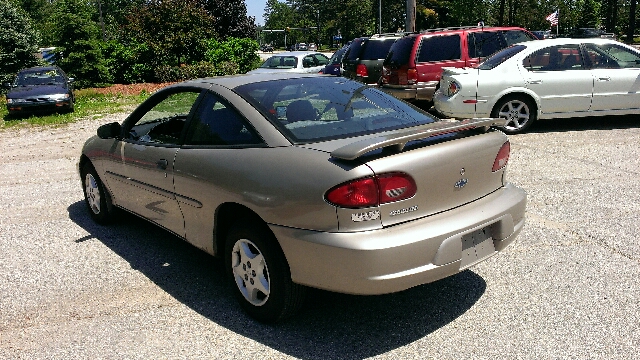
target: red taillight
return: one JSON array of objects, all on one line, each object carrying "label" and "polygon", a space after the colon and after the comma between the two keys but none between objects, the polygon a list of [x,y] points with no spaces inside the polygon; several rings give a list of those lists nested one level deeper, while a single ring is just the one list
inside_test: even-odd
[{"label": "red taillight", "polygon": [[510,145],[509,141],[508,141],[503,144],[498,153],[495,160],[493,165],[492,172],[495,172],[503,168],[507,165],[510,153]]},{"label": "red taillight", "polygon": [[378,176],[378,180],[380,196],[380,203],[382,204],[406,199],[414,196],[417,190],[416,182],[409,175],[402,173],[390,173]]},{"label": "red taillight", "polygon": [[388,68],[384,67],[383,67],[381,75],[381,80],[382,84],[389,84],[390,76],[390,71]]},{"label": "red taillight", "polygon": [[409,85],[413,85],[417,84],[418,78],[418,74],[417,69],[413,68],[409,68],[408,70],[407,68],[407,84]]},{"label": "red taillight", "polygon": [[358,64],[356,68],[356,75],[359,76],[364,77],[368,77],[368,72],[366,66],[363,64]]},{"label": "red taillight", "polygon": [[415,182],[409,175],[402,173],[390,173],[377,176],[354,180],[337,186],[328,191],[325,196],[327,201],[339,207],[353,208],[370,207],[406,199],[414,196],[417,190]]}]

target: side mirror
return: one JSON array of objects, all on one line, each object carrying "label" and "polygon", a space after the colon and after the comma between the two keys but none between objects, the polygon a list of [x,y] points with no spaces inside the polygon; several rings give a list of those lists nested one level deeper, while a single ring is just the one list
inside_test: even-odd
[{"label": "side mirror", "polygon": [[120,124],[116,122],[112,122],[114,123],[105,124],[101,126],[97,129],[97,134],[99,138],[103,139],[116,138],[120,137],[122,128]]}]

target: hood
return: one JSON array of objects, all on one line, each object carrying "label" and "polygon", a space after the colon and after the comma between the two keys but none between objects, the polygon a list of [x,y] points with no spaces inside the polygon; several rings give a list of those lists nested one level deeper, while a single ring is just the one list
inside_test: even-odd
[{"label": "hood", "polygon": [[7,98],[13,98],[11,99],[19,98],[38,97],[50,95],[67,93],[69,90],[67,84],[54,84],[50,85],[40,85],[24,86],[12,87],[7,94]]}]

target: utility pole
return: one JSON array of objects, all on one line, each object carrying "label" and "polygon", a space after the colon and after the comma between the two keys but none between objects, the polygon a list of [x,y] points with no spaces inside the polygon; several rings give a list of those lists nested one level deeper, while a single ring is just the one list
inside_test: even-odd
[{"label": "utility pole", "polygon": [[414,32],[416,31],[415,27],[416,13],[416,0],[407,0],[406,3],[406,10],[405,31],[408,32]]}]

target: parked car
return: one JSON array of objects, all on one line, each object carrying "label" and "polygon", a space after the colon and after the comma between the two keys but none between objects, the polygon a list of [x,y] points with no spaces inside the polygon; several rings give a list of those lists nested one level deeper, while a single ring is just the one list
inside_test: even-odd
[{"label": "parked car", "polygon": [[260,46],[260,50],[263,52],[273,52],[274,50],[273,46],[270,44],[263,44]]},{"label": "parked car", "polygon": [[349,47],[348,45],[341,48],[335,52],[329,60],[329,62],[322,71],[321,73],[334,75],[341,76],[343,72],[342,64],[342,60]]},{"label": "parked car", "polygon": [[398,98],[411,101],[416,100],[422,100],[431,101],[438,85],[443,67],[472,67],[480,63],[482,59],[512,44],[536,39],[534,35],[522,28],[516,27],[458,27],[456,28],[432,29],[423,31],[417,34],[410,34],[398,40],[391,48],[385,60],[381,80],[382,89]]},{"label": "parked car", "polygon": [[308,51],[316,51],[318,50],[318,46],[314,43],[310,43],[307,48]]},{"label": "parked car", "polygon": [[511,134],[525,131],[537,119],[634,114],[640,113],[640,89],[637,82],[640,77],[640,52],[634,48],[612,40],[595,38],[583,39],[559,38],[513,45],[494,55],[476,68],[445,68],[434,102],[436,110],[448,117],[465,118],[471,116],[505,118],[509,120],[502,130]]},{"label": "parked car", "polygon": [[322,53],[301,51],[296,51],[294,52],[289,52],[279,53],[270,57],[258,68],[247,72],[247,74],[269,73],[278,72],[318,73],[321,72],[329,62],[329,58]]},{"label": "parked car", "polygon": [[532,31],[532,33],[538,40],[542,40],[552,38],[556,37],[555,36],[551,31],[552,30],[540,30],[536,31]]},{"label": "parked car", "polygon": [[99,224],[113,220],[115,209],[122,208],[169,230],[205,252],[221,258],[232,289],[243,308],[259,321],[272,322],[293,314],[302,304],[307,287],[354,294],[384,294],[398,291],[453,275],[505,249],[516,237],[525,223],[526,193],[505,180],[510,147],[506,134],[489,128],[503,119],[470,119],[463,122],[443,121],[381,91],[354,81],[315,74],[257,74],[199,79],[173,85],[156,92],[121,123],[103,124],[85,144],[78,165],[88,213]]},{"label": "parked car", "polygon": [[10,115],[23,115],[41,112],[73,112],[75,99],[72,84],[74,79],[68,77],[58,66],[46,66],[44,67],[34,67],[21,70],[17,75],[13,83],[7,83],[3,85],[8,89],[6,96],[6,105]]},{"label": "parked car", "polygon": [[393,43],[398,39],[402,37],[405,33],[387,33],[385,34],[376,34],[369,37],[362,37],[354,39],[343,59],[343,76],[360,81],[366,84],[377,85],[381,74],[382,66],[384,60]]},{"label": "parked car", "polygon": [[308,51],[308,45],[305,43],[296,43],[294,47],[294,51]]},{"label": "parked car", "polygon": [[607,38],[611,39],[616,40],[615,34],[611,33],[606,33],[603,29],[589,28],[578,28],[571,31],[570,37],[575,38]]}]

